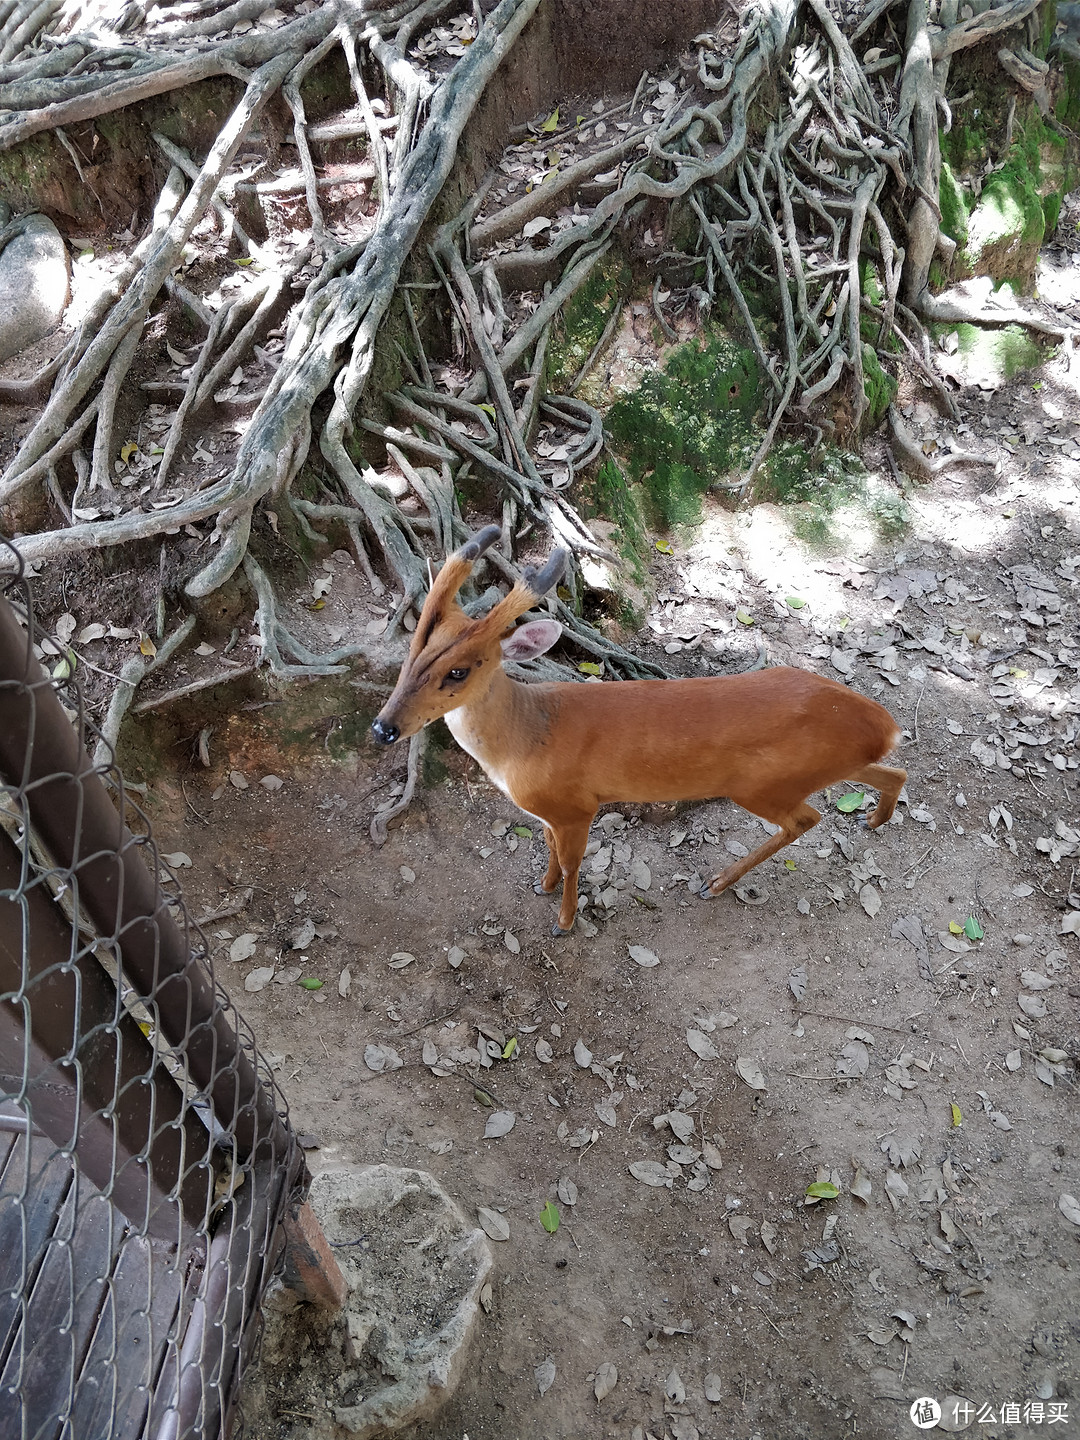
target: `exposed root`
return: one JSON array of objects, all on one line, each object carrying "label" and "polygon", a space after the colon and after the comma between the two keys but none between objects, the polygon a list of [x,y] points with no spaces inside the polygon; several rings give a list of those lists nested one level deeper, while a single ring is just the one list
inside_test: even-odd
[{"label": "exposed root", "polygon": [[428,733],[425,728],[413,735],[409,741],[407,775],[405,787],[400,797],[378,808],[372,818],[370,826],[371,839],[376,846],[381,846],[386,842],[389,822],[408,809],[412,802],[421,769],[423,757],[427,747]]},{"label": "exposed root", "polygon": [[[257,601],[256,619],[259,631],[261,656],[274,675],[283,678],[318,675],[332,675],[348,673],[348,667],[343,661],[364,651],[362,646],[342,647],[325,655],[317,654],[290,633],[278,616],[277,604],[271,583],[265,571],[248,553],[243,560],[244,570],[255,592]],[[283,658],[290,654],[298,663],[289,663]]]},{"label": "exposed root", "polygon": [[157,649],[152,657],[146,658],[140,653],[126,663],[120,673],[119,682],[110,702],[93,758],[94,768],[105,769],[112,765],[122,723],[132,704],[137,687],[146,676],[163,667],[190,635],[196,624],[196,617],[190,614]]},{"label": "exposed root", "polygon": [[993,464],[986,456],[974,452],[952,451],[932,460],[927,457],[901,416],[895,405],[890,405],[888,415],[894,448],[899,453],[898,460],[901,468],[920,480],[930,480],[955,465],[960,463]]}]

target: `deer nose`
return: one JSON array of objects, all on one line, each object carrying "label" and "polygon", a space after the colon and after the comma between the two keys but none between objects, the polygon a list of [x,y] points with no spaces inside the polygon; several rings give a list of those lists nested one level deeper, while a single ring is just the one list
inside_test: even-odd
[{"label": "deer nose", "polygon": [[400,735],[400,729],[395,725],[386,723],[377,718],[371,726],[375,740],[384,745],[390,745],[397,741]]}]

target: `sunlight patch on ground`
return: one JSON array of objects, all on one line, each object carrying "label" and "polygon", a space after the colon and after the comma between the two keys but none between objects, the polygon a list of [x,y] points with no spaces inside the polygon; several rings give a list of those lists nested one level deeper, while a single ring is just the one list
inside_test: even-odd
[{"label": "sunlight patch on ground", "polygon": [[[756,506],[752,512],[735,515],[719,508],[709,510],[688,552],[687,577],[704,590],[718,569],[744,569],[773,593],[780,614],[821,621],[838,620],[847,612],[841,586],[835,575],[823,572],[821,557],[814,554],[797,535],[793,527],[796,512],[768,503]],[[848,554],[865,554],[874,544],[874,534],[867,522],[863,544],[845,547]],[[788,595],[806,602],[805,608],[794,610],[784,604]]]},{"label": "sunlight patch on ground", "polygon": [[77,330],[92,309],[97,305],[127,261],[127,255],[119,249],[100,252],[88,241],[87,247],[75,257],[72,267],[71,284],[72,298],[62,320],[64,328],[72,331]]}]

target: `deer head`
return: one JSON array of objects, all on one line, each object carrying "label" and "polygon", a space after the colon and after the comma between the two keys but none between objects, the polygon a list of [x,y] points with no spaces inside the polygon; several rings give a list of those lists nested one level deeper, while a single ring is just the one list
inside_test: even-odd
[{"label": "deer head", "polygon": [[500,528],[492,524],[481,531],[447,559],[434,582],[422,610],[395,689],[371,727],[376,741],[388,745],[418,732],[425,725],[456,708],[475,702],[488,690],[503,658],[522,660],[535,657],[551,647],[562,632],[557,621],[537,620],[513,630],[513,622],[542,598],[558,580],[566,560],[566,552],[556,549],[541,570],[527,569],[508,594],[485,615],[472,620],[457,602],[457,594],[478,559],[500,536]]}]

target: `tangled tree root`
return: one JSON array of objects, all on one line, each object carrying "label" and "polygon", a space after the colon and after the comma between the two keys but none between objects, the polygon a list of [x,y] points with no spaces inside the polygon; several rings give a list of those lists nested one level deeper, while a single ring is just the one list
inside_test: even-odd
[{"label": "tangled tree root", "polygon": [[[404,0],[377,10],[351,0],[239,36],[215,38],[264,12],[263,0],[201,5],[196,19],[134,0],[88,36],[55,0],[17,0],[0,20],[0,148],[217,74],[242,78],[245,91],[201,163],[160,135],[154,139],[172,165],[148,232],[52,368],[8,398],[28,403],[49,386],[45,405],[0,481],[0,506],[17,521],[50,494],[66,523],[20,539],[24,559],[35,562],[157,536],[213,519],[213,556],[186,585],[192,600],[210,595],[242,566],[256,597],[262,661],[278,676],[336,673],[359,646],[317,656],[282,623],[270,575],[248,550],[254,516],[271,505],[317,539],[319,525],[342,525],[373,592],[395,591],[392,636],[427,591],[427,549],[442,554],[466,533],[456,502],[457,481],[479,470],[500,494],[503,541],[490,557],[512,580],[515,548],[542,529],[577,555],[605,554],[561,482],[531,451],[538,419],[559,424],[566,437],[562,474],[572,481],[603,449],[602,417],[573,395],[615,329],[617,309],[565,396],[545,392],[545,360],[551,324],[611,248],[631,235],[643,208],[683,201],[697,228],[681,250],[653,253],[652,308],[667,338],[676,334],[661,298],[665,276],[701,275],[700,285],[671,285],[671,304],[729,305],[760,367],[766,395],[763,440],[744,472],[718,484],[753,497],[775,436],[794,426],[828,429],[828,408],[842,391],[857,435],[867,410],[865,366],[908,364],[954,414],[953,398],[930,364],[926,324],[943,320],[1020,324],[1072,344],[1069,319],[1018,305],[1003,311],[974,289],[933,296],[927,282],[933,255],[949,248],[940,230],[938,127],[952,55],[1033,22],[1036,0],[1013,0],[959,21],[957,0],[943,0],[932,31],[925,0],[907,0],[900,41],[893,26],[894,0],[875,0],[847,34],[826,0],[763,0],[747,9],[737,45],[726,55],[716,34],[699,35],[694,83],[642,79],[615,139],[561,165],[526,194],[490,204],[487,185],[436,235],[428,257],[473,377],[452,391],[426,354],[402,272],[452,171],[463,127],[539,0],[499,0],[442,78],[426,70],[415,44],[454,7],[450,0]],[[195,419],[288,301],[292,281],[313,255],[321,266],[289,314],[283,353],[246,429],[231,473],[170,501],[130,505],[114,484],[116,400],[164,289],[206,332],[163,446],[150,499],[162,495]],[[233,157],[276,92],[289,107],[311,242],[286,261],[251,241],[236,217]],[[345,246],[327,228],[310,143],[335,133],[363,134],[380,206],[368,235]],[[177,276],[191,234],[211,206],[225,235],[263,267],[257,287],[211,314]],[[396,426],[359,417],[384,315],[400,292],[413,345],[400,353],[411,380],[388,395]],[[336,47],[348,61],[357,119],[310,126],[300,83]],[[425,512],[411,517],[364,477],[349,442],[357,424],[379,436]],[[559,599],[557,612],[576,644],[618,674],[662,673],[601,635]],[[1003,82],[1035,95],[1046,76],[1022,45],[1002,49]],[[325,499],[293,494],[315,437],[323,463]],[[893,411],[892,440],[911,467],[933,473],[899,419]],[[754,318],[763,285],[776,298],[776,345]],[[885,59],[858,59],[852,44],[878,36]],[[82,519],[87,499],[105,495],[114,514]],[[332,407],[314,436],[313,407],[331,390]],[[116,695],[119,718],[140,678],[131,674]],[[516,304],[514,290],[543,284],[534,304]],[[559,206],[574,204],[573,223],[549,223]],[[873,263],[880,285],[866,294],[865,263]],[[78,481],[70,495],[59,478],[70,463]],[[546,244],[527,240],[543,216]]]}]

